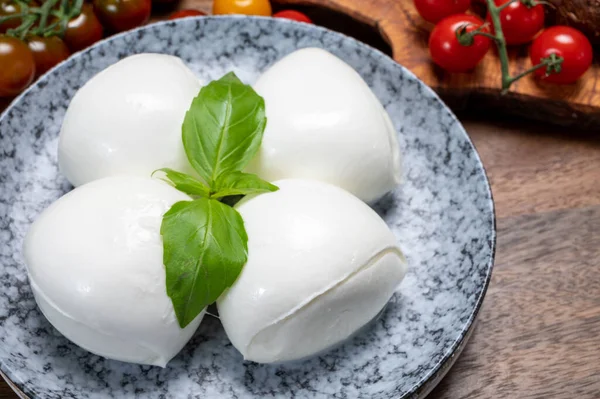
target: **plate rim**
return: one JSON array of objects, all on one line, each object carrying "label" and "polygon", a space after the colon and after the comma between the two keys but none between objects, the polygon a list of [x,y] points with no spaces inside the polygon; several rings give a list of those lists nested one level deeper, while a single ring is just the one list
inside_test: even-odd
[{"label": "plate rim", "polygon": [[[474,308],[456,339],[431,370],[426,374],[403,395],[397,399],[415,398],[420,399],[428,395],[448,372],[466,345],[473,332],[479,312],[490,284],[495,261],[497,241],[497,223],[495,203],[488,174],[475,145],[464,127],[454,113],[433,89],[421,80],[411,71],[380,50],[347,35],[324,27],[286,19],[260,16],[232,15],[209,15],[188,17],[175,20],[165,20],[152,23],[102,39],[86,49],[75,53],[48,71],[19,95],[12,100],[8,106],[0,115],[0,122],[8,119],[9,114],[29,92],[38,88],[42,89],[52,73],[66,65],[73,62],[95,48],[143,30],[149,30],[157,27],[168,26],[174,27],[186,21],[193,20],[208,20],[227,21],[247,19],[258,21],[266,21],[282,25],[287,24],[338,36],[365,50],[378,57],[377,61],[389,63],[393,68],[400,68],[404,74],[418,82],[426,94],[432,97],[442,105],[441,111],[446,113],[459,128],[475,157],[476,164],[480,169],[484,178],[484,183],[488,197],[487,205],[491,214],[490,235],[489,239],[490,247],[490,253],[489,260],[486,265],[486,273],[483,286]],[[17,381],[13,376],[13,372],[6,366],[4,361],[0,357],[0,374],[17,394],[23,393],[27,399],[35,399],[33,391],[28,388],[25,382]]]}]

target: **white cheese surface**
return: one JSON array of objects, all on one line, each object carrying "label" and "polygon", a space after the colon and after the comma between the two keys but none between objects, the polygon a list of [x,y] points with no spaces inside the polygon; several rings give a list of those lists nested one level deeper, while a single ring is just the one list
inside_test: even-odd
[{"label": "white cheese surface", "polygon": [[345,340],[379,313],[393,294],[406,272],[404,257],[397,246],[395,237],[381,218],[370,208],[357,198],[337,187],[317,181],[288,179],[274,182],[280,191],[246,198],[235,207],[243,217],[249,240],[248,261],[237,281],[218,301],[219,316],[233,345],[249,360],[265,363],[290,361],[311,356]]},{"label": "white cheese surface", "polygon": [[163,366],[180,351],[190,338],[202,320],[203,313],[184,329],[180,329],[170,300],[166,293],[162,240],[160,234],[162,216],[175,202],[191,199],[162,181],[148,178],[122,176],[101,179],[77,188],[56,201],[40,215],[30,229],[25,239],[24,252],[30,280],[37,303],[48,320],[65,336],[80,346],[103,357],[129,362]]},{"label": "white cheese surface", "polygon": [[202,84],[178,57],[160,54],[139,54],[124,59],[112,65],[89,80],[74,96],[66,112],[60,134],[58,156],[60,170],[73,185],[77,186],[104,177],[123,174],[148,176],[157,169],[167,167],[180,171],[192,171],[184,151],[181,136],[182,123],[194,97],[198,95]]},{"label": "white cheese surface", "polygon": [[254,85],[255,90],[265,99],[268,120],[260,151],[248,168],[249,172],[255,173],[270,181],[285,178],[300,178],[321,180],[344,188],[364,201],[371,202],[394,188],[401,181],[400,155],[394,127],[382,105],[359,74],[343,61],[322,49],[306,48],[295,52],[283,58],[266,71]]}]

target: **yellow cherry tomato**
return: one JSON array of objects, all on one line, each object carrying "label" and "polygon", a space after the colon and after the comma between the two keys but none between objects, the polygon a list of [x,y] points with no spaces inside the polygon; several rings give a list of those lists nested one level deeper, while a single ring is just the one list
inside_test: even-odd
[{"label": "yellow cherry tomato", "polygon": [[272,9],[269,0],[214,0],[213,7],[213,14],[217,15],[222,14],[240,14],[251,15],[272,16]]}]

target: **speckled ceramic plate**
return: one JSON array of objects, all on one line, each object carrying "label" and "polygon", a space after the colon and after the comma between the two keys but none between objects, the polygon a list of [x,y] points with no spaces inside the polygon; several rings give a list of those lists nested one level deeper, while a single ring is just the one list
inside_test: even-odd
[{"label": "speckled ceramic plate", "polygon": [[[460,123],[429,88],[385,55],[350,38],[315,26],[264,18],[225,17],[192,19],[156,24],[105,41],[63,63],[16,100],[0,119],[0,369],[26,395],[37,398],[146,398],[393,398],[422,397],[440,380],[464,346],[482,302],[491,273],[495,243],[494,212],[490,189],[480,159]],[[48,205],[71,188],[57,169],[57,136],[65,110],[76,90],[97,72],[127,55],[143,52],[159,52],[180,56],[200,78],[214,79],[231,70],[250,83],[267,67],[293,50],[310,46],[322,47],[342,58],[360,73],[383,102],[397,128],[405,168],[403,185],[375,206],[396,234],[412,268],[381,317],[350,342],[317,358],[299,363],[273,366],[245,362],[228,341],[218,320],[207,317],[190,343],[165,369],[128,364],[102,359],[75,346],[57,332],[37,310],[27,279],[20,246],[31,221]]]}]

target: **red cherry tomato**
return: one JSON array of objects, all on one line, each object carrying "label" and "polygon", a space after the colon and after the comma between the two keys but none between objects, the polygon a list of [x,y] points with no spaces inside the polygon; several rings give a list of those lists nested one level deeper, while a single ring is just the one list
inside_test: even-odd
[{"label": "red cherry tomato", "polygon": [[63,38],[70,50],[74,52],[79,51],[88,47],[103,38],[103,28],[100,22],[94,13],[93,8],[90,4],[84,4],[80,15],[74,18],[69,21]]},{"label": "red cherry tomato", "polygon": [[[490,48],[491,42],[489,38],[479,35],[474,36],[471,45],[464,45],[459,42],[456,31],[465,26],[467,32],[473,31],[482,25],[483,21],[476,16],[464,14],[449,16],[436,25],[431,34],[429,40],[429,47],[432,58],[435,63],[449,72],[467,72],[474,68],[481,60]],[[485,27],[484,32],[488,31]]]},{"label": "red cherry tomato", "polygon": [[579,31],[573,28],[565,26],[554,26],[545,30],[534,40],[530,50],[530,57],[533,65],[539,64],[543,59],[549,57],[552,53],[564,58],[564,60],[561,65],[561,72],[543,76],[547,73],[545,68],[538,69],[535,73],[538,76],[543,77],[545,81],[562,84],[567,84],[575,82],[578,79],[588,70],[591,65],[593,57],[593,52],[592,47],[588,39]]},{"label": "red cherry tomato", "polygon": [[35,73],[35,63],[33,55],[25,42],[13,37],[5,36],[0,35],[0,70],[0,97],[11,97],[17,95],[27,87],[33,80]]},{"label": "red cherry tomato", "polygon": [[312,20],[307,16],[305,14],[298,11],[292,10],[284,10],[278,12],[273,15],[273,17],[278,18],[282,18],[294,20],[299,22],[312,23]]},{"label": "red cherry tomato", "polygon": [[119,32],[131,29],[140,26],[148,21],[151,13],[151,0],[94,0],[93,3],[96,14],[105,27],[114,32]]},{"label": "red cherry tomato", "polygon": [[28,39],[28,45],[30,50],[34,57],[35,63],[36,76],[40,76],[56,65],[69,57],[70,53],[64,42],[57,36],[43,37],[33,36]]},{"label": "red cherry tomato", "polygon": [[192,9],[185,9],[183,10],[177,11],[170,15],[168,19],[171,20],[188,17],[193,16],[203,16],[207,14],[203,12],[198,10]]},{"label": "red cherry tomato", "polygon": [[464,13],[470,6],[470,0],[414,0],[414,4],[418,12],[422,18],[429,22],[436,23],[449,16],[457,14]]},{"label": "red cherry tomato", "polygon": [[[513,2],[500,12],[500,17],[502,29],[507,45],[514,45],[529,43],[544,26],[544,10],[543,5],[539,4],[530,8],[518,0]],[[494,0],[497,6],[500,6],[511,0]],[[488,12],[487,21],[493,27],[491,17]]]}]

